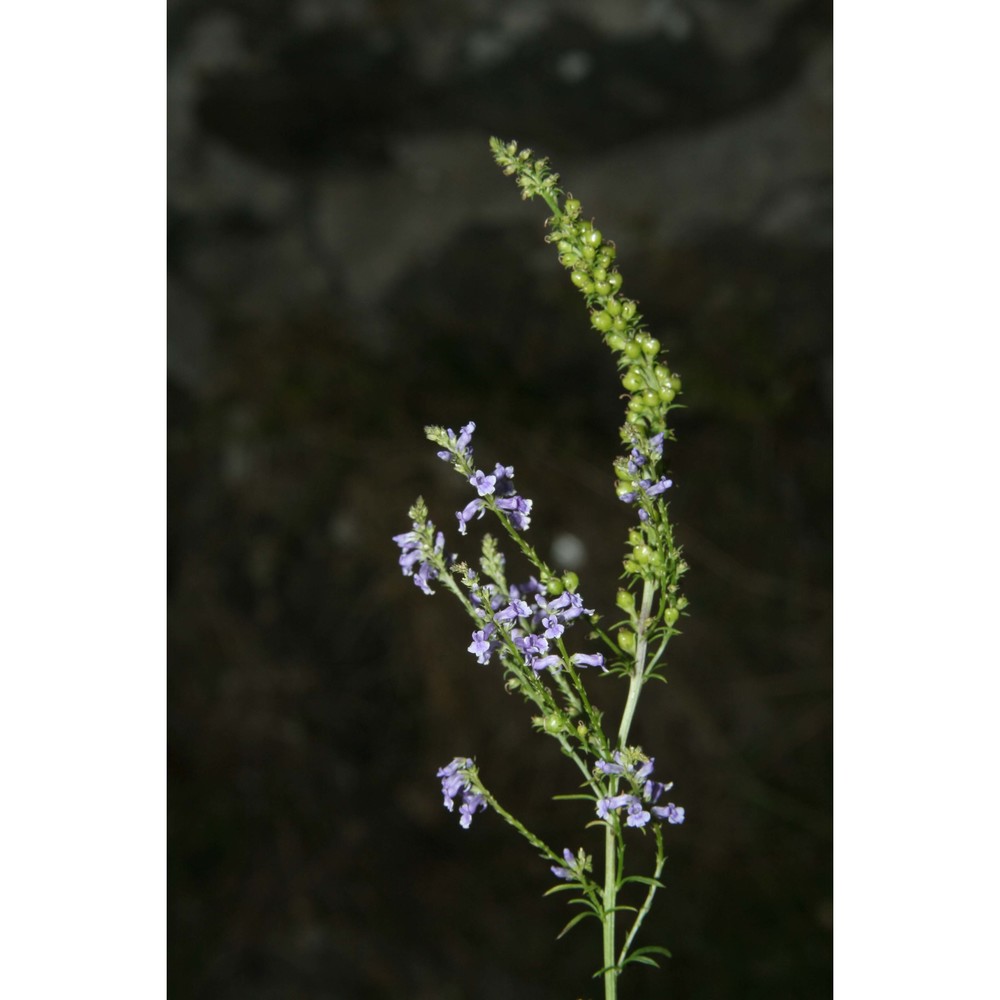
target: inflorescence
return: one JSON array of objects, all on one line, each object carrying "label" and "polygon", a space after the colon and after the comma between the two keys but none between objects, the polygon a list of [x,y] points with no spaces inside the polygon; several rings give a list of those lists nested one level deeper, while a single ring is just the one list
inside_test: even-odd
[{"label": "inflorescence", "polygon": [[[575,855],[566,847],[559,856],[503,809],[482,783],[473,759],[459,756],[438,770],[446,809],[458,808],[461,826],[468,830],[475,814],[490,807],[528,839],[550,863],[554,876],[579,890],[582,902],[604,925],[606,997],[614,996],[614,980],[627,961],[648,961],[652,946],[627,953],[653,898],[665,858],[660,824],[683,824],[686,810],[663,798],[673,785],[653,779],[654,760],[626,741],[641,687],[660,673],[664,651],[687,604],[678,586],[687,567],[674,540],[665,498],[674,484],[665,469],[665,448],[674,437],[666,421],[682,389],[680,377],[668,367],[659,341],[647,331],[635,301],[624,296],[615,247],[582,213],[580,201],[564,194],[546,160],[512,142],[491,139],[491,150],[504,173],[515,177],[524,198],[541,197],[551,209],[546,240],[554,244],[574,286],[583,294],[592,325],[615,356],[626,398],[626,420],[620,431],[625,453],[613,460],[615,495],[635,511],[615,605],[626,617],[607,631],[579,593],[576,573],[553,571],[523,537],[531,525],[533,503],[516,488],[512,465],[477,466],[471,441],[477,425],[470,421],[458,429],[427,426],[426,436],[473,491],[455,517],[459,534],[466,537],[471,523],[491,514],[531,565],[533,572],[524,583],[507,582],[505,558],[493,536],[485,534],[477,569],[446,551],[445,535],[430,520],[422,497],[410,508],[411,530],[395,536],[401,569],[425,595],[435,593],[432,584],[443,586],[461,601],[474,624],[468,650],[480,665],[500,664],[508,691],[518,691],[536,708],[535,727],[555,739],[583,776],[582,794],[565,797],[590,799],[607,839],[603,888],[591,878],[592,861],[582,848]],[[653,831],[657,855],[653,879],[629,878],[649,884],[647,900],[638,913],[619,956],[614,953],[615,898],[624,881],[622,833],[627,828]],[[590,668],[629,679],[629,693],[616,736],[606,734],[601,713],[591,702],[580,672]],[[575,624],[587,623],[586,641],[603,643],[604,650],[571,651],[567,645]]]}]

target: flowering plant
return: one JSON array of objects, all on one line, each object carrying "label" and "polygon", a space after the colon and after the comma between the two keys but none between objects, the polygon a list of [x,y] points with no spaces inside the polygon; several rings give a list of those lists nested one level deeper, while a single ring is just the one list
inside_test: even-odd
[{"label": "flowering plant", "polygon": [[[459,534],[466,535],[470,524],[490,514],[535,570],[526,582],[508,581],[505,558],[492,534],[483,535],[478,569],[446,553],[445,535],[430,521],[425,503],[419,497],[410,510],[412,529],[396,536],[402,570],[427,595],[440,584],[459,600],[474,623],[468,650],[483,666],[498,663],[509,691],[518,691],[535,709],[534,727],[556,741],[583,778],[580,792],[556,798],[589,801],[594,825],[603,831],[603,873],[595,874],[593,857],[583,848],[554,850],[505,809],[484,784],[474,759],[459,756],[438,770],[446,809],[458,809],[460,826],[468,830],[476,814],[491,809],[521,834],[549,864],[557,883],[548,892],[569,891],[580,908],[559,936],[590,916],[601,924],[603,961],[595,975],[603,978],[605,1000],[615,1000],[621,971],[632,962],[658,965],[654,956],[670,954],[658,945],[633,946],[653,902],[664,865],[664,825],[683,823],[686,810],[665,798],[673,784],[653,779],[654,760],[628,738],[644,684],[662,677],[664,653],[687,603],[678,586],[687,567],[673,538],[666,496],[673,483],[664,473],[664,450],[674,435],[666,423],[682,384],[662,359],[660,342],[646,331],[635,302],[621,295],[622,278],[615,265],[615,247],[582,215],[579,201],[563,192],[546,159],[494,138],[490,149],[503,172],[515,178],[524,198],[541,197],[551,210],[548,237],[589,308],[591,324],[614,354],[628,398],[626,421],[620,432],[625,452],[614,461],[616,495],[635,512],[615,605],[624,617],[608,629],[584,602],[575,572],[557,573],[526,540],[534,504],[517,490],[513,466],[479,467],[472,448],[473,421],[456,431],[432,425],[425,429],[439,456],[468,482],[474,495],[456,515]],[[596,671],[625,678],[629,688],[617,730],[606,732],[603,716],[591,699],[583,677]],[[653,835],[655,859],[651,875],[626,874],[626,849],[633,831]],[[646,888],[639,907],[621,905],[618,894],[629,883]],[[572,630],[583,621],[590,626],[582,651],[571,651]],[[619,927],[619,914],[631,916],[627,928]]]}]

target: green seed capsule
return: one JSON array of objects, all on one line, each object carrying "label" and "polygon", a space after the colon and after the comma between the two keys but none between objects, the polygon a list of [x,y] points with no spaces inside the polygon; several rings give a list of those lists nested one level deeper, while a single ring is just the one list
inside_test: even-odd
[{"label": "green seed capsule", "polygon": [[639,344],[636,340],[627,341],[624,352],[629,359],[634,360],[640,357],[642,350]]},{"label": "green seed capsule", "polygon": [[605,310],[613,317],[618,316],[621,311],[621,303],[616,299],[611,298],[605,305]]},{"label": "green seed capsule", "polygon": [[617,638],[618,644],[622,651],[629,655],[634,654],[636,647],[636,637],[634,632],[630,629],[622,628],[617,632]]},{"label": "green seed capsule", "polygon": [[595,249],[601,245],[602,239],[602,235],[598,229],[592,229],[584,235],[584,239],[587,244]]},{"label": "green seed capsule", "polygon": [[564,727],[564,720],[559,714],[553,714],[545,717],[544,724],[545,731],[551,734],[557,734],[561,732]]},{"label": "green seed capsule", "polygon": [[644,381],[641,375],[636,369],[628,371],[622,379],[622,383],[625,388],[631,392],[637,391],[643,387]]},{"label": "green seed capsule", "polygon": [[682,384],[680,377],[676,373],[672,373],[670,377],[670,386],[674,389],[675,393],[680,393]]},{"label": "green seed capsule", "polygon": [[565,200],[563,208],[565,214],[569,215],[571,218],[576,216],[579,214],[581,207],[580,201],[572,197]]},{"label": "green seed capsule", "polygon": [[611,286],[609,282],[605,281],[597,281],[592,287],[597,294],[603,296],[608,296],[611,292]]},{"label": "green seed capsule", "polygon": [[659,394],[656,390],[650,389],[646,389],[643,394],[644,402],[650,407],[655,407],[659,401]]},{"label": "green seed capsule", "polygon": [[669,626],[673,626],[678,619],[679,613],[677,609],[673,607],[669,607],[664,613],[664,621]]},{"label": "green seed capsule", "polygon": [[645,352],[650,356],[654,356],[659,353],[661,344],[657,338],[649,337],[644,347]]},{"label": "green seed capsule", "polygon": [[654,369],[654,373],[659,384],[665,387],[670,387],[670,373],[668,368],[663,365],[656,365]]},{"label": "green seed capsule", "polygon": [[586,273],[575,269],[570,275],[571,282],[578,288],[582,288],[589,283],[589,279]]},{"label": "green seed capsule", "polygon": [[623,316],[620,315],[614,318],[613,325],[614,329],[623,332],[627,329],[628,324]]},{"label": "green seed capsule", "polygon": [[674,400],[676,394],[672,388],[668,386],[664,386],[659,389],[658,396],[661,401],[668,404]]},{"label": "green seed capsule", "polygon": [[622,278],[619,272],[615,271],[610,274],[607,279],[611,285],[613,291],[617,292],[620,288],[622,284]]},{"label": "green seed capsule", "polygon": [[574,594],[579,584],[579,577],[574,571],[568,571],[563,574],[562,581],[567,591]]},{"label": "green seed capsule", "polygon": [[592,271],[592,277],[595,282],[601,283],[607,280],[607,273],[605,269],[598,264]]},{"label": "green seed capsule", "polygon": [[616,597],[616,605],[622,610],[630,614],[635,611],[635,598],[633,594],[623,589],[618,589]]},{"label": "green seed capsule", "polygon": [[581,250],[581,254],[586,260],[591,261],[595,258],[595,251],[593,247],[585,244]]},{"label": "green seed capsule", "polygon": [[606,312],[596,312],[591,315],[591,321],[593,326],[598,330],[602,332],[606,332],[611,329],[612,323],[612,317]]},{"label": "green seed capsule", "polygon": [[606,338],[606,342],[613,350],[620,351],[624,349],[626,345],[626,340],[620,333],[612,332]]},{"label": "green seed capsule", "polygon": [[634,302],[630,300],[628,300],[623,303],[622,310],[622,315],[626,320],[630,320],[636,315],[636,306]]}]

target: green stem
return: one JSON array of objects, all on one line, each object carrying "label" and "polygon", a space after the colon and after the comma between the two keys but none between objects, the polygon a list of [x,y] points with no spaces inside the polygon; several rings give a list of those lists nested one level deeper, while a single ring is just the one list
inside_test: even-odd
[{"label": "green stem", "polygon": [[[614,824],[608,819],[605,829],[605,878],[603,900],[603,944],[605,1000],[617,1000],[617,980],[620,970],[615,953],[615,923],[617,900],[619,858],[616,849],[616,830]],[[656,587],[652,581],[646,580],[644,584],[638,622],[635,664],[618,733],[618,747],[624,750],[643,684],[648,643],[647,636],[651,609]],[[612,788],[613,795],[617,788]]]},{"label": "green stem", "polygon": [[635,667],[631,676],[629,690],[618,733],[618,744],[621,749],[625,747],[638,701],[644,682],[645,666],[648,644],[647,633],[650,622],[649,618],[656,586],[653,582],[647,579],[644,584],[638,624],[635,660]]},{"label": "green stem", "polygon": [[615,831],[613,823],[608,819],[605,829],[605,879],[603,897],[603,959],[605,1000],[616,1000],[618,971],[615,956],[615,913],[617,884]]}]

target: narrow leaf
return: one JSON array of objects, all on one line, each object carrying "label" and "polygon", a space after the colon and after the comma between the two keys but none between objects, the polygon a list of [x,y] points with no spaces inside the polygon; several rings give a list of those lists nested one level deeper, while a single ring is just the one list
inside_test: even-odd
[{"label": "narrow leaf", "polygon": [[665,888],[664,884],[658,880],[650,877],[635,875],[626,877],[622,881],[622,885],[626,884],[630,882],[635,882],[646,885],[653,886],[657,888]]},{"label": "narrow leaf", "polygon": [[668,958],[672,958],[672,953],[665,947],[654,945],[649,945],[635,949],[632,953],[633,956],[645,955],[651,953],[656,954],[660,954]]},{"label": "narrow leaf", "polygon": [[562,938],[571,929],[582,920],[589,916],[594,916],[593,911],[588,910],[578,914],[568,922],[557,936],[557,940]]},{"label": "narrow leaf", "polygon": [[646,956],[632,955],[623,961],[623,966],[633,962],[637,962],[659,968],[661,967],[655,960]]}]

